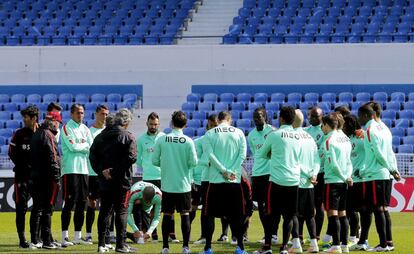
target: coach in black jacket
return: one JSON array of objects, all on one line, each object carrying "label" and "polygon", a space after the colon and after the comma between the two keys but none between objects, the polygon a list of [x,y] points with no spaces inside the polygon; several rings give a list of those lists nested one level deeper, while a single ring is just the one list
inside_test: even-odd
[{"label": "coach in black jacket", "polygon": [[98,248],[98,252],[104,252],[106,248],[105,245],[105,232],[111,216],[111,211],[115,210],[115,220],[117,236],[116,251],[118,252],[127,253],[131,250],[125,245],[124,238],[126,229],[127,217],[128,196],[131,185],[132,165],[137,161],[137,154],[135,138],[127,129],[132,119],[132,115],[130,111],[126,109],[122,109],[115,115],[114,122],[114,126],[106,129],[96,137],[90,151],[90,161],[93,169],[98,175],[100,180],[101,202],[101,206],[98,218],[98,233],[99,239]]},{"label": "coach in black jacket", "polygon": [[35,133],[32,138],[31,144],[30,157],[32,166],[31,173],[31,178],[33,182],[33,204],[32,213],[35,213],[31,219],[31,229],[32,239],[38,239],[38,229],[41,228],[41,235],[43,243],[43,248],[50,249],[56,249],[55,245],[51,243],[51,223],[52,209],[56,201],[56,196],[59,190],[59,182],[61,173],[60,169],[60,157],[55,136],[62,120],[61,116],[59,112],[50,112],[46,117],[45,121]]}]

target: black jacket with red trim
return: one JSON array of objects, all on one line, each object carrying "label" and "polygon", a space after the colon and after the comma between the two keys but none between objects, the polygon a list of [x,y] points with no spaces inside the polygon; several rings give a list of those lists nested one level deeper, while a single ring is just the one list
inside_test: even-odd
[{"label": "black jacket with red trim", "polygon": [[30,161],[30,148],[31,140],[34,134],[33,130],[27,127],[23,127],[25,128],[18,129],[14,134],[9,145],[8,155],[11,160],[15,165],[13,170],[15,173],[15,179],[17,182],[24,181],[28,181],[30,177],[31,164]]},{"label": "black jacket with red trim", "polygon": [[57,132],[53,127],[43,123],[33,136],[31,142],[30,157],[32,166],[31,175],[32,178],[40,178],[45,181],[52,180],[56,182],[59,181],[61,174],[60,156],[55,136]]},{"label": "black jacket with red trim", "polygon": [[[113,190],[121,188],[129,190],[131,186],[132,176],[132,165],[137,161],[137,148],[135,138],[129,131],[120,126],[116,126],[104,129],[95,139],[90,149],[90,153],[89,158],[93,169],[99,176],[101,190]],[[110,174],[113,179],[107,180],[103,177],[102,172],[105,169],[110,169]]]}]

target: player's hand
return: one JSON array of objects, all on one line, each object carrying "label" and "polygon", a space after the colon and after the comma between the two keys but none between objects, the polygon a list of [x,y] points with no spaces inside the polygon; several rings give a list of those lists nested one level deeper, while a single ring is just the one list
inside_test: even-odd
[{"label": "player's hand", "polygon": [[110,169],[106,169],[102,171],[102,173],[106,180],[108,180],[112,179],[112,178],[110,174]]},{"label": "player's hand", "polygon": [[353,182],[352,178],[348,178],[347,181],[348,186],[353,186]]},{"label": "player's hand", "polygon": [[144,240],[147,240],[151,237],[150,234],[146,233],[145,232],[143,236]]},{"label": "player's hand", "polygon": [[401,177],[398,171],[394,171],[392,174],[395,179],[397,182],[401,180]]},{"label": "player's hand", "polygon": [[236,180],[236,174],[234,173],[232,173],[230,174],[228,179],[231,181],[232,181]]},{"label": "player's hand", "polygon": [[316,176],[312,176],[310,179],[311,184],[316,185],[318,183],[317,180]]},{"label": "player's hand", "polygon": [[135,231],[133,235],[134,237],[135,238],[141,238],[143,236],[143,232],[141,231],[136,231],[136,233]]}]

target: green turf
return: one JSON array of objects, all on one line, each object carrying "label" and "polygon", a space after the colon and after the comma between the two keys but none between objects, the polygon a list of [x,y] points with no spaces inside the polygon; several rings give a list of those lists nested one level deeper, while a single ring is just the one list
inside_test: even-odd
[{"label": "green turf", "polygon": [[[414,253],[414,245],[412,242],[414,235],[414,213],[392,213],[393,233],[396,250],[392,253]],[[0,213],[0,252],[13,253],[39,253],[51,252],[53,251],[43,250],[36,251],[19,249],[14,220],[15,220],[15,213]],[[251,253],[260,246],[257,242],[263,235],[257,213],[255,213],[252,219],[251,225],[249,229],[249,236],[251,243],[246,243],[246,250]],[[161,249],[161,243],[148,243],[144,245],[138,245],[132,244],[132,246],[138,249],[138,253],[160,253]],[[97,251],[97,245],[95,241],[95,244],[90,246],[76,246],[56,251],[57,252],[84,253],[87,252],[91,253]],[[234,252],[235,247],[229,244],[221,244],[213,243],[213,251],[218,254],[228,254]],[[60,211],[53,214],[53,234],[57,239],[61,240],[60,225]],[[376,245],[378,242],[374,220],[373,222],[369,238],[370,245]],[[200,233],[200,226],[198,217],[192,228],[192,240],[197,240]],[[172,244],[170,247],[171,253],[181,253],[181,244]],[[180,221],[178,215],[176,218],[176,230],[178,239],[182,239],[180,231]],[[221,224],[216,219],[216,231],[213,240],[217,239],[221,231]],[[190,248],[194,254],[202,251],[202,246],[191,244]],[[70,237],[73,237],[73,223],[71,223],[71,227],[69,231]],[[29,226],[27,226],[26,237],[30,240],[29,230]],[[273,246],[274,253],[278,253],[278,246]],[[350,252],[353,253],[365,253],[363,252]],[[93,228],[96,230],[96,223]],[[29,215],[27,215],[27,225]],[[95,236],[94,241],[97,240]],[[304,249],[305,252],[307,246]]]}]

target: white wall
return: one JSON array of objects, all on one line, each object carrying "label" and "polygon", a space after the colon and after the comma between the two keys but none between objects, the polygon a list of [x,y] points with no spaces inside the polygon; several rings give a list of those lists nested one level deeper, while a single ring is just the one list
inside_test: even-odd
[{"label": "white wall", "polygon": [[177,46],[137,46],[39,47],[0,47],[0,85],[25,84],[144,84],[144,108],[165,108],[178,107],[184,100],[185,95],[189,93],[193,84],[342,84],[414,84],[414,44],[322,44],[318,45],[257,45]]}]

